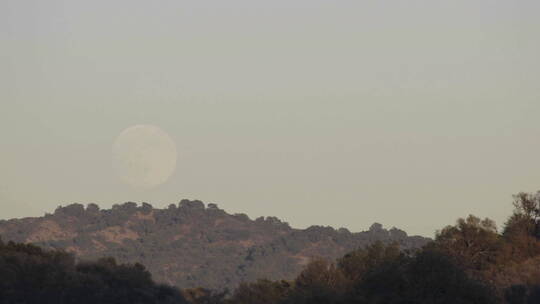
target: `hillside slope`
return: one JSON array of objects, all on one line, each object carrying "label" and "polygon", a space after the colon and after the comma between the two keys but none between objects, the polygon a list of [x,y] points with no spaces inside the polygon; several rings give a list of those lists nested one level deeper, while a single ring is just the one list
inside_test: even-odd
[{"label": "hillside slope", "polygon": [[156,281],[169,283],[184,288],[202,286],[216,289],[236,287],[240,281],[252,281],[258,278],[281,279],[293,278],[311,258],[316,256],[334,259],[347,252],[379,240],[386,242],[397,242],[404,248],[416,248],[426,243],[429,239],[417,236],[410,237],[404,232],[394,228],[386,230],[379,224],[373,224],[369,231],[352,233],[345,229],[336,230],[330,227],[313,226],[306,229],[295,229],[274,217],[258,218],[254,220],[243,214],[230,215],[213,204],[204,205],[201,201],[182,200],[178,205],[171,205],[166,209],[156,209],[145,203],[140,206],[132,202],[114,206],[108,210],[101,210],[96,204],[90,204],[85,208],[81,203],[57,208],[54,214],[48,214],[43,217],[6,220],[0,221],[0,237],[6,241],[27,242],[50,248],[62,248],[74,253],[81,259],[92,259],[104,256],[111,256],[122,262],[138,262],[146,265]]}]

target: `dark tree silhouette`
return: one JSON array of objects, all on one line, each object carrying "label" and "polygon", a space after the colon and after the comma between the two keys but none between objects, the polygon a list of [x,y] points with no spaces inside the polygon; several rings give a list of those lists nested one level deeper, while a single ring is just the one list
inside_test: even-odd
[{"label": "dark tree silhouette", "polygon": [[10,242],[6,244],[0,241],[0,303],[41,304],[88,304],[102,303],[107,304],[120,304],[187,303],[177,289],[167,286],[154,283],[148,271],[141,264],[117,264],[113,258],[101,259],[95,262],[88,262],[76,263],[73,256],[63,251],[53,250],[45,250],[33,245],[21,244]]}]

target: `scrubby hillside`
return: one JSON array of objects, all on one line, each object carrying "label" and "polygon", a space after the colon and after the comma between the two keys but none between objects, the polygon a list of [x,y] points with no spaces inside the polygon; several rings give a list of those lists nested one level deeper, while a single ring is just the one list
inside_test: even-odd
[{"label": "scrubby hillside", "polygon": [[230,215],[212,203],[206,206],[200,201],[182,200],[179,205],[171,205],[166,209],[156,209],[148,204],[127,203],[113,206],[111,210],[102,210],[95,204],[87,205],[76,204],[57,208],[54,214],[48,214],[43,217],[0,221],[0,236],[5,240],[32,243],[48,248],[62,248],[74,253],[81,259],[94,259],[105,256],[113,257],[123,263],[143,263],[157,281],[172,284],[184,288],[203,286],[207,288],[220,289],[226,287],[233,288],[243,281],[253,281],[260,278],[277,279],[293,279],[312,257],[321,257],[334,259],[354,249],[365,246],[379,240],[385,242],[398,242],[402,248],[416,248],[425,244],[429,239],[416,236],[410,237],[404,232],[394,228],[386,230],[379,224],[373,224],[368,232],[352,233],[345,229],[336,230],[330,227],[313,226],[303,230],[294,228],[274,217],[259,218],[253,221],[243,214]]}]

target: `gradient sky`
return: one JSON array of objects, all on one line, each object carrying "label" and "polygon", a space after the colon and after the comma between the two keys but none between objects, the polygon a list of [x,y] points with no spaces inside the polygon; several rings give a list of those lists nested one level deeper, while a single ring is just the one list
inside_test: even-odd
[{"label": "gradient sky", "polygon": [[[357,1],[286,0],[172,1],[36,1],[2,0],[0,10],[0,218],[38,216],[72,202],[99,204],[103,209],[124,201],[149,202],[160,208],[187,198],[214,202],[227,211],[245,213],[252,217],[274,215],[299,228],[317,224],[365,231],[374,221],[426,236],[470,213],[495,219],[500,227],[511,210],[512,193],[540,190],[540,1]],[[121,183],[111,168],[111,145],[123,128],[143,123],[158,125],[175,140],[179,153],[177,170],[167,183],[150,190],[137,190]]]}]

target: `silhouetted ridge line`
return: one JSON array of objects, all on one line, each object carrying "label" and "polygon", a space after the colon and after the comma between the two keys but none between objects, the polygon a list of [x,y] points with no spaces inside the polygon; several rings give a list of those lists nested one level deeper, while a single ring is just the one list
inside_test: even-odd
[{"label": "silhouetted ridge line", "polygon": [[178,204],[172,204],[164,209],[158,209],[147,203],[138,204],[131,202],[113,205],[111,209],[101,209],[95,204],[73,204],[58,208],[52,213],[42,217],[5,220],[0,221],[0,234],[3,239],[36,244],[48,248],[60,248],[74,253],[80,259],[95,259],[105,256],[110,256],[123,263],[143,263],[156,280],[185,288],[202,286],[214,289],[233,288],[243,281],[253,281],[259,278],[280,279],[290,279],[297,275],[310,259],[317,257],[334,259],[352,250],[363,247],[376,241],[387,243],[396,242],[404,249],[418,248],[426,243],[429,239],[417,236],[408,236],[405,232],[395,228],[388,230],[376,223],[368,231],[353,233],[344,228],[336,229],[331,227],[313,226],[303,229],[290,228],[289,224],[271,216],[251,219],[245,214],[229,214],[214,204],[206,205],[198,200],[183,200]]}]

